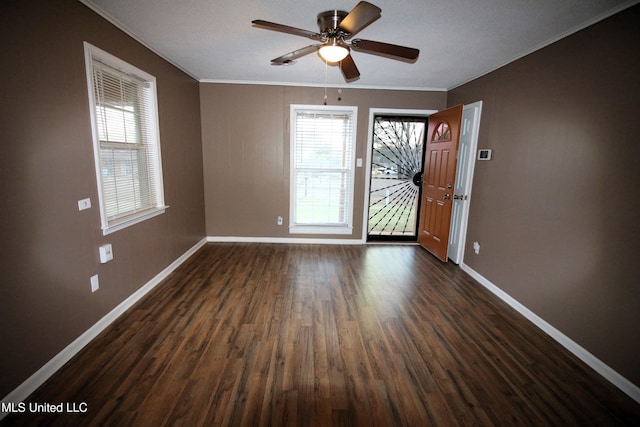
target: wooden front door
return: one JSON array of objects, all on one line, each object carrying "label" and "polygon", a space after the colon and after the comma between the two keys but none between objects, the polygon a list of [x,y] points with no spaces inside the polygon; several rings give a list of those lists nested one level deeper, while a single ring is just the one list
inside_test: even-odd
[{"label": "wooden front door", "polygon": [[426,249],[442,261],[447,261],[449,239],[457,161],[457,153],[459,142],[460,128],[463,106],[460,105],[441,111],[430,116],[429,121],[425,154],[422,198],[418,242]]}]

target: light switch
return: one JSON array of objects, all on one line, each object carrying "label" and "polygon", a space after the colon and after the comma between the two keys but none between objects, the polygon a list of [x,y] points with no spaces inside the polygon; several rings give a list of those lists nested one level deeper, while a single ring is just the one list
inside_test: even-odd
[{"label": "light switch", "polygon": [[99,279],[97,274],[93,276],[91,276],[90,280],[91,286],[91,290],[92,292],[96,292],[99,288]]},{"label": "light switch", "polygon": [[99,247],[100,261],[102,263],[106,263],[113,259],[112,245],[110,244],[106,244]]}]

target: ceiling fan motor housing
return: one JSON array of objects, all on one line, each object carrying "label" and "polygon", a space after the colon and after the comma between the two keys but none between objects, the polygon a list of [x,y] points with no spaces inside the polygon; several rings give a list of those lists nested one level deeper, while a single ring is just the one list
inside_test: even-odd
[{"label": "ceiling fan motor housing", "polygon": [[348,12],[339,10],[332,10],[320,13],[317,17],[317,23],[322,34],[326,34],[329,36],[334,35],[338,31],[343,31],[339,30],[338,26],[343,19],[348,15]]}]

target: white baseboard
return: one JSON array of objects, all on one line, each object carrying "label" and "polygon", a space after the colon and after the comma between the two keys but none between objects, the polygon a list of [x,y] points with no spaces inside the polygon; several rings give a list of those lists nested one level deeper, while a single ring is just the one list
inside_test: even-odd
[{"label": "white baseboard", "polygon": [[[50,360],[9,394],[1,400],[6,403],[12,403],[22,402],[63,366],[121,315],[161,282],[172,272],[199,249],[206,244],[207,240],[203,239],[196,244],[148,282],[112,310]],[[0,420],[5,417],[8,413],[0,412]]]},{"label": "white baseboard", "polygon": [[367,242],[360,239],[341,239],[319,238],[289,238],[267,237],[250,237],[228,236],[210,236],[206,238],[208,242],[215,242],[219,243],[223,242],[236,243],[274,243],[297,244],[323,244],[346,245],[362,245]]},{"label": "white baseboard", "polygon": [[483,276],[464,263],[460,264],[461,269],[467,273],[482,285],[521,314],[530,321],[585,363],[610,382],[637,402],[640,403],[640,388],[613,369],[568,337],[506,293]]}]

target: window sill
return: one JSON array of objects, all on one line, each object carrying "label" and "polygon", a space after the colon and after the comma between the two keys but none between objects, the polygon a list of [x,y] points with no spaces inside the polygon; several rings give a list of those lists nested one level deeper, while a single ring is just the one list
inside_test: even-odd
[{"label": "window sill", "polygon": [[169,206],[163,206],[148,210],[120,219],[114,221],[110,224],[102,227],[103,233],[105,236],[128,227],[159,215],[163,214],[168,207]]},{"label": "window sill", "polygon": [[289,226],[289,234],[326,234],[345,235],[349,235],[353,234],[353,227],[341,225],[337,226],[333,225],[297,225],[293,226]]}]

